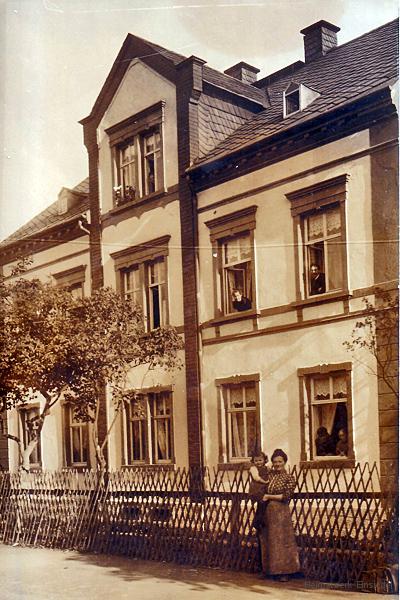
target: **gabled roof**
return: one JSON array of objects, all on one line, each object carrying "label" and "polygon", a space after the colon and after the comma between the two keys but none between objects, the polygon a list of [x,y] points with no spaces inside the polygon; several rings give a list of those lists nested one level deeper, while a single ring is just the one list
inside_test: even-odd
[{"label": "gabled roof", "polygon": [[[133,34],[128,34],[113,65],[88,117],[81,120],[81,124],[85,124],[95,118],[99,122],[118,87],[131,61],[136,58],[140,59],[169,80],[175,83],[176,66],[187,58],[187,57],[167,49]],[[264,106],[266,98],[264,90],[258,88],[234,78],[204,64],[203,69],[203,80],[211,85]]]},{"label": "gabled roof", "polygon": [[[253,116],[202,158],[196,161],[191,170],[247,148],[278,133],[286,131],[317,116],[334,110],[381,87],[394,81],[398,75],[398,19],[391,22],[331,50],[326,55],[306,64],[296,63],[296,68],[286,73],[282,69],[282,76],[277,79],[273,79],[266,89],[271,105],[261,112]],[[294,113],[284,119],[283,112],[283,92],[291,82],[301,83],[322,94],[302,111]]]},{"label": "gabled roof", "polygon": [[17,242],[21,242],[33,236],[37,237],[41,234],[45,235],[47,230],[51,229],[57,225],[61,225],[68,222],[75,217],[77,217],[83,212],[89,209],[89,201],[88,197],[89,189],[89,178],[86,178],[74,187],[71,191],[77,194],[81,195],[81,199],[67,212],[63,214],[59,214],[58,205],[58,200],[54,202],[40,213],[0,243],[0,249]]}]

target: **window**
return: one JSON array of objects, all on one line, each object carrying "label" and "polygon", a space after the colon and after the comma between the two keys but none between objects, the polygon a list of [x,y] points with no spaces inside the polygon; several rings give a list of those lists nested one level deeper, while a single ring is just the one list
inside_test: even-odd
[{"label": "window", "polygon": [[296,112],[300,110],[300,91],[301,90],[297,89],[285,94],[285,101],[286,113],[284,114],[288,115],[294,112]]},{"label": "window", "polygon": [[140,306],[143,311],[146,329],[149,331],[156,328],[168,325],[169,318],[168,311],[167,257],[168,253],[168,243],[170,236],[163,237],[153,240],[144,245],[129,248],[112,254],[117,275],[117,286],[123,295]]},{"label": "window", "polygon": [[220,423],[220,462],[227,463],[238,463],[249,460],[260,443],[259,409],[258,390],[257,376],[234,377],[216,381],[220,391],[221,418]]},{"label": "window", "polygon": [[65,449],[66,465],[70,467],[89,467],[89,453],[88,430],[88,423],[77,420],[73,406],[68,404],[64,406],[65,432]]},{"label": "window", "polygon": [[109,136],[114,164],[114,202],[117,206],[149,195],[153,193],[164,189],[164,172],[162,144],[162,131],[164,115],[164,103],[161,102],[106,130]]},{"label": "window", "polygon": [[220,241],[222,258],[223,282],[223,304],[225,314],[246,310],[252,308],[252,247],[250,234],[245,234],[232,237],[226,240]]},{"label": "window", "polygon": [[216,316],[225,315],[231,315],[255,308],[255,297],[254,248],[254,235],[256,206],[252,206],[235,213],[216,218],[206,223],[210,230],[214,262],[215,298]]},{"label": "window", "polygon": [[53,278],[54,278],[57,286],[64,288],[69,290],[71,294],[74,298],[82,298],[84,295],[84,289],[85,275],[86,265],[81,265],[65,271],[59,273],[53,274]]},{"label": "window", "polygon": [[354,458],[352,439],[352,413],[351,390],[351,366],[348,362],[341,365],[324,366],[308,369],[299,369],[298,373],[300,378],[301,392],[303,405],[301,410],[303,433],[302,448],[303,460],[313,460],[318,461]]},{"label": "window", "polygon": [[343,272],[341,218],[339,205],[321,212],[312,214],[303,218],[303,224],[306,268],[307,288],[309,296],[342,289],[343,285]]},{"label": "window", "polygon": [[[26,449],[29,443],[35,438],[38,427],[38,419],[40,415],[40,408],[35,406],[36,407],[29,407],[19,410],[22,434],[22,438],[24,447]],[[39,435],[36,445],[29,457],[29,463],[31,467],[36,468],[41,467],[41,440]]]},{"label": "window", "polygon": [[173,426],[172,393],[168,391],[158,391],[160,392],[137,393],[133,392],[127,395],[126,412],[126,454],[127,464],[170,464],[174,462]]},{"label": "window", "polygon": [[286,195],[291,203],[291,211],[295,221],[295,238],[296,261],[299,265],[299,271],[302,275],[297,287],[297,297],[305,299],[315,297],[322,294],[342,291],[347,289],[346,241],[345,228],[345,205],[347,176],[341,176],[332,180]]},{"label": "window", "polygon": [[295,82],[291,82],[284,92],[283,95],[283,113],[285,117],[304,109],[320,96],[320,93],[313,89],[303,84],[299,84]]}]

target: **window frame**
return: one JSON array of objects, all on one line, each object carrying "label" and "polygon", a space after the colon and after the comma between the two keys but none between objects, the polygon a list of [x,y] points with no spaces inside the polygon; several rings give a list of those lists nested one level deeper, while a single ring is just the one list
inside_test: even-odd
[{"label": "window frame", "polygon": [[[40,416],[40,404],[36,403],[32,404],[29,404],[23,407],[18,408],[18,420],[20,433],[20,437],[22,438],[25,450],[30,440],[26,427],[26,416],[29,411],[33,410],[37,412],[38,416]],[[42,458],[41,435],[42,431],[38,438],[37,444],[33,452],[37,452],[38,461],[32,462],[32,452],[29,458],[29,464],[31,468],[36,469],[42,469]]]},{"label": "window frame", "polygon": [[[293,221],[294,253],[296,295],[296,303],[303,304],[322,302],[336,296],[348,295],[348,271],[347,262],[348,258],[347,245],[346,210],[348,174],[344,174],[317,184],[286,194],[286,198],[290,201],[291,214]],[[305,233],[306,221],[311,215],[324,213],[335,207],[339,207],[341,231],[338,241],[343,249],[341,253],[342,283],[341,287],[318,294],[310,294],[309,283],[309,271],[307,245]]]},{"label": "window frame", "polygon": [[[254,231],[256,227],[256,217],[257,205],[253,205],[243,209],[205,222],[205,224],[210,231],[210,238],[212,249],[213,264],[214,312],[214,318],[234,319],[243,317],[254,314],[257,310],[256,270],[255,267],[255,240]],[[226,290],[224,260],[223,256],[224,250],[224,245],[228,242],[244,236],[248,234],[250,243],[251,255],[250,259],[251,267],[252,306],[249,310],[228,312],[226,309]]]},{"label": "window frame", "polygon": [[[353,414],[352,377],[352,362],[344,362],[336,364],[321,364],[313,367],[299,368],[297,372],[299,383],[300,411],[301,441],[301,451],[300,464],[306,466],[320,468],[351,467],[355,465]],[[314,403],[312,402],[310,381],[319,378],[328,377],[332,377],[339,374],[345,375],[347,390],[346,404],[347,414],[347,424],[348,452],[347,456],[337,456],[333,455],[319,456],[314,453],[313,419],[312,414]],[[343,402],[340,400],[330,402],[326,404],[338,403]]]},{"label": "window frame", "polygon": [[[89,469],[91,465],[90,456],[90,446],[89,423],[82,422],[72,423],[71,415],[72,416],[73,405],[67,402],[62,404],[63,412],[63,424],[64,442],[63,446],[64,450],[64,463],[66,468],[76,469],[78,470]],[[87,447],[87,461],[74,462],[73,458],[72,431],[73,428],[78,428],[81,430],[86,429]],[[80,431],[80,440],[82,440],[81,433]]]},{"label": "window frame", "polygon": [[[218,403],[218,421],[219,443],[219,467],[224,468],[230,468],[234,469],[241,465],[248,463],[252,456],[240,457],[233,457],[232,447],[230,447],[230,431],[229,412],[245,412],[228,410],[228,398],[225,390],[229,390],[234,386],[242,386],[243,388],[247,385],[254,384],[256,406],[254,410],[256,422],[256,439],[253,446],[262,446],[261,414],[260,403],[260,375],[257,373],[248,375],[236,375],[231,377],[215,379],[215,384],[217,389]],[[246,440],[247,446],[249,451],[249,440]]]},{"label": "window frame", "polygon": [[84,297],[85,274],[87,265],[80,265],[70,269],[60,272],[52,274],[53,279],[55,280],[56,286],[62,288],[66,289],[72,293],[77,289],[81,289],[81,294],[77,297]]},{"label": "window frame", "polygon": [[167,235],[149,241],[144,244],[127,248],[111,254],[114,261],[114,268],[116,275],[116,286],[117,292],[124,296],[126,292],[125,284],[126,276],[132,271],[137,271],[142,292],[139,296],[139,303],[142,307],[144,320],[146,331],[151,331],[152,322],[150,312],[150,302],[148,290],[148,282],[149,278],[147,273],[149,266],[162,260],[164,263],[165,281],[163,283],[163,292],[162,297],[165,304],[165,323],[163,322],[163,314],[162,303],[160,303],[160,327],[168,326],[170,321],[169,306],[168,263],[168,257],[169,253],[168,244],[171,236]]},{"label": "window frame", "polygon": [[[147,388],[135,390],[131,390],[127,394],[123,414],[122,432],[123,438],[123,458],[124,466],[129,467],[135,466],[158,467],[172,467],[176,463],[175,454],[174,423],[174,402],[172,386],[161,386],[163,387]],[[134,420],[144,423],[145,447],[142,458],[135,460],[132,459],[132,432],[131,423]],[[156,454],[157,450],[157,438],[156,431],[157,425],[160,420],[167,420],[169,424],[169,435],[168,446],[170,458],[162,459],[157,458]],[[145,417],[132,419],[130,414],[132,405],[137,396],[143,397],[145,405]],[[153,414],[157,395],[168,399],[170,411],[170,415],[166,416]],[[129,394],[134,394],[135,397],[129,398]]]},{"label": "window frame", "polygon": [[[165,192],[165,154],[164,141],[165,101],[160,101],[135,114],[121,122],[109,127],[105,131],[109,138],[112,160],[113,208],[130,203],[135,203],[148,197]],[[121,188],[124,184],[121,175],[122,166],[121,161],[121,151],[130,146],[135,148],[135,175],[135,193],[121,193]],[[160,170],[155,165],[156,181],[154,191],[149,190],[149,183],[146,176],[147,153],[145,147],[145,140],[152,134],[159,134],[159,146],[154,150],[153,155],[159,154]],[[159,161],[155,160],[153,164],[157,165]]]}]

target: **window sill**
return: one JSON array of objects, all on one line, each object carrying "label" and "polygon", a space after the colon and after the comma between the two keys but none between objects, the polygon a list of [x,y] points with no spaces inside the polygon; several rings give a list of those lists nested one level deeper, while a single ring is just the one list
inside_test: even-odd
[{"label": "window sill", "polygon": [[328,459],[315,460],[305,461],[300,461],[300,467],[303,468],[319,469],[328,468],[355,468],[355,458],[337,458],[339,459],[331,458]]},{"label": "window sill", "polygon": [[247,470],[249,469],[251,465],[250,461],[243,461],[245,462],[231,463],[218,463],[218,470],[223,471],[236,471]]},{"label": "window sill", "polygon": [[108,214],[113,215],[118,214],[130,208],[136,207],[153,200],[159,199],[163,197],[168,193],[166,189],[163,189],[141,197],[140,198],[124,202],[111,208]]},{"label": "window sill", "polygon": [[234,322],[254,318],[259,317],[261,313],[255,309],[252,309],[244,311],[239,311],[236,313],[216,317],[207,323],[207,326],[216,326]]},{"label": "window sill", "polygon": [[295,308],[300,307],[304,307],[317,305],[322,304],[326,302],[331,302],[343,300],[346,300],[352,297],[352,294],[347,290],[339,290],[341,291],[330,292],[323,294],[318,294],[306,299],[301,300],[291,303],[291,306]]}]

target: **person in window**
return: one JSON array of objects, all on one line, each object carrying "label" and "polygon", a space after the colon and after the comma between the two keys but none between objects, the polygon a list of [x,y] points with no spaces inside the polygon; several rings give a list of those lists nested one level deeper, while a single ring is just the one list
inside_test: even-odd
[{"label": "person in window", "polygon": [[262,497],[265,509],[262,528],[258,532],[260,542],[263,574],[267,576],[272,576],[280,581],[288,581],[288,576],[300,570],[299,558],[289,505],[289,501],[293,494],[295,487],[295,478],[285,469],[288,458],[285,452],[280,449],[275,449],[271,457],[272,469],[267,478],[267,491]]},{"label": "person in window", "polygon": [[325,293],[326,290],[325,277],[324,273],[320,271],[319,266],[315,263],[313,263],[310,268],[310,295],[315,295]]},{"label": "person in window", "polygon": [[317,429],[315,442],[316,448],[316,452],[317,456],[324,456],[335,455],[335,447],[334,442],[331,435],[330,435],[325,427],[322,426]]},{"label": "person in window", "polygon": [[251,300],[244,296],[241,290],[239,289],[234,289],[232,293],[232,305],[235,310],[239,311],[243,311],[251,309]]},{"label": "person in window", "polygon": [[338,432],[338,441],[336,445],[336,455],[341,456],[347,456],[348,450],[348,445],[347,432],[344,428],[340,428]]}]

